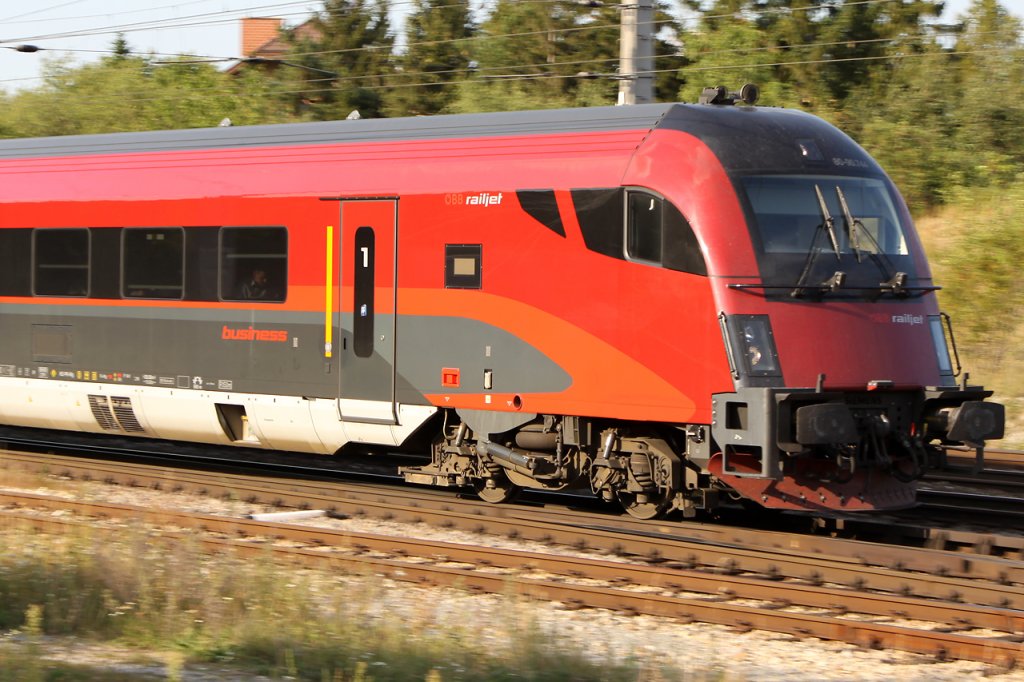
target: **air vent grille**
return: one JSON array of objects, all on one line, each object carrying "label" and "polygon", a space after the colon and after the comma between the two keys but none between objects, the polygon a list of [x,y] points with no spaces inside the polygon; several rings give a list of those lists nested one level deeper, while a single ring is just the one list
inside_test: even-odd
[{"label": "air vent grille", "polygon": [[103,395],[93,395],[88,395],[89,405],[92,413],[97,422],[102,429],[116,431],[120,430],[118,425],[110,408],[107,396]]},{"label": "air vent grille", "polygon": [[133,410],[130,398],[112,396],[110,399],[114,414],[119,425],[125,432],[132,433],[144,433],[145,430],[136,417]]}]

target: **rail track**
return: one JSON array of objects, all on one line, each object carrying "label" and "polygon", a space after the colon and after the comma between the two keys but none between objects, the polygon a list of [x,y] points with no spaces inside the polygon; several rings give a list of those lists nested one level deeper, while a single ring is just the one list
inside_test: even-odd
[{"label": "rail track", "polygon": [[[994,448],[985,448],[983,455],[983,462],[985,467],[999,468],[1004,467],[1024,469],[1024,451]],[[959,447],[951,447],[946,450],[947,458],[952,462],[963,465],[973,466],[976,462],[976,450]]]},{"label": "rail track", "polygon": [[[1024,662],[1024,564],[1016,559],[694,523],[648,523],[615,517],[601,518],[567,509],[485,505],[430,491],[410,493],[378,485],[279,479],[193,471],[159,470],[144,465],[7,452],[2,463],[7,470],[47,471],[58,476],[194,492],[285,507],[327,509],[337,516],[363,515],[535,540],[613,555],[578,557],[385,536],[350,531],[58,498],[15,492],[0,494],[1,516],[52,533],[80,524],[100,525],[132,519],[163,528],[192,528],[210,550],[274,552],[293,561],[363,570],[404,580],[520,594],[572,604],[775,631],[1007,665]],[[56,508],[67,515],[56,519],[46,513]],[[175,539],[182,531],[164,531],[160,535]]]}]

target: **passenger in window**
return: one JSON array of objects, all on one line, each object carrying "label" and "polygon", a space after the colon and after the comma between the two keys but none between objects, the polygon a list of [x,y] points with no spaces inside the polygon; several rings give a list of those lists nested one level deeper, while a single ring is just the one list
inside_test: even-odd
[{"label": "passenger in window", "polygon": [[251,279],[241,287],[241,298],[254,300],[265,299],[269,297],[268,282],[266,271],[262,269],[253,269]]}]

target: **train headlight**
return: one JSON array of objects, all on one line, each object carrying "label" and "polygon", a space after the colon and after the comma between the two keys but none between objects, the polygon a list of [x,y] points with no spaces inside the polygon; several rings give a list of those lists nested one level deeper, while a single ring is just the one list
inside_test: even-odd
[{"label": "train headlight", "polygon": [[731,315],[723,318],[723,330],[729,351],[730,361],[734,372],[737,376],[741,373],[750,376],[781,376],[780,367],[768,315]]}]

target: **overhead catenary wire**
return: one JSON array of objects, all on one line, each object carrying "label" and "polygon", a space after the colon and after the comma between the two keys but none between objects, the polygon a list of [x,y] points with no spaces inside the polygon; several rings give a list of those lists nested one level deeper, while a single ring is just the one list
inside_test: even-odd
[{"label": "overhead catenary wire", "polygon": [[[702,59],[722,54],[745,54],[759,52],[789,52],[816,47],[851,46],[878,43],[907,43],[919,39],[935,38],[936,34],[933,30],[917,33],[886,37],[750,47],[729,48],[695,52],[693,56]],[[619,59],[610,57],[604,59],[598,58],[510,65],[480,66],[473,68],[473,72],[537,68],[550,68],[556,66],[615,63]],[[307,79],[306,83],[317,80],[329,80],[339,83],[382,78],[405,78],[418,75],[440,75],[464,72],[468,69],[454,69],[423,71],[397,71],[351,76],[339,76],[332,79]],[[205,55],[191,55],[176,53],[151,53],[146,56],[183,57],[184,61],[166,64],[187,64],[192,57],[198,61],[231,61],[240,59],[235,57],[220,57]],[[289,59],[302,56],[321,55],[372,49],[363,47],[345,50],[289,53]],[[1004,34],[1013,35],[1012,28],[1001,28],[992,31],[974,32],[971,36],[980,36]],[[112,50],[82,50],[86,52],[117,54]],[[448,81],[438,81],[424,85],[443,84]],[[421,44],[431,44],[444,41],[426,41]],[[688,70],[697,70],[701,67],[689,66]],[[573,77],[574,74],[559,74],[563,77]],[[729,65],[719,65],[714,68],[725,68]],[[671,57],[673,55],[661,55],[657,58]],[[512,78],[518,74],[507,74]],[[671,69],[663,69],[659,72],[665,72]],[[518,36],[531,34],[514,34]]]},{"label": "overhead catenary wire", "polygon": [[[699,67],[687,67],[687,72],[710,72],[783,66],[894,60],[932,57],[936,58],[955,57],[968,55],[1009,53],[1017,50],[1003,47],[999,48],[957,51],[911,53],[857,57],[738,64],[714,65]],[[359,86],[367,90],[386,90],[437,86],[437,84],[450,85],[480,84],[481,80],[476,78],[439,82],[435,81],[387,84],[371,84]],[[207,98],[235,94],[231,90],[218,88],[210,91],[198,91],[191,89],[174,93],[173,97],[177,100],[183,98]],[[333,92],[335,88],[290,88],[279,90],[271,90],[262,94],[281,96],[288,95],[302,95],[309,96]],[[510,81],[534,81],[573,78],[564,74],[543,74],[533,74],[509,75],[503,80]],[[76,99],[77,104],[109,104],[109,97]],[[142,103],[150,101],[165,101],[168,96],[131,98],[128,103]],[[678,71],[678,68],[649,70],[644,72],[651,75]]]},{"label": "overhead catenary wire", "polygon": [[[619,24],[586,24],[578,26],[513,33],[497,34],[479,33],[475,35],[457,38],[414,42],[405,44],[404,48],[427,46],[492,39],[519,38],[543,35],[547,37],[557,34],[604,29],[619,30]],[[289,53],[289,58],[335,55],[349,53],[390,49],[391,45],[368,45],[358,47],[333,50],[321,50]],[[829,7],[826,5],[808,5],[797,8],[765,8],[744,11],[746,15],[757,15],[819,10]],[[159,53],[160,56],[173,57],[177,56],[198,58],[213,61],[228,61],[242,58],[178,53]],[[899,0],[856,0],[843,3],[842,7],[891,3]],[[702,15],[691,19],[695,21],[705,21],[738,17],[737,12],[713,15]],[[271,5],[262,5],[249,8],[250,10],[299,4],[294,2]],[[660,25],[677,23],[675,19],[664,19],[649,22]],[[550,3],[563,0],[519,0],[523,2]],[[210,15],[235,13],[239,10],[231,10],[223,13],[207,13]],[[56,48],[41,48],[52,51],[62,51]],[[8,41],[0,40],[0,46],[5,42],[16,42],[12,39]],[[407,0],[406,4],[412,4],[412,0]],[[62,50],[70,53],[75,50]],[[96,53],[103,53],[97,49]],[[116,32],[112,30],[104,32]]]},{"label": "overhead catenary wire", "polygon": [[[695,53],[696,57],[703,59],[721,53],[747,53],[761,51],[787,51],[820,46],[862,44],[872,42],[905,42],[916,38],[934,37],[931,31],[916,35],[834,42],[779,46],[764,46],[752,48],[734,48]],[[477,40],[483,41],[500,38],[515,38],[545,34],[605,28],[618,28],[617,24],[588,24],[560,29],[502,34],[486,34],[459,38],[411,43],[410,46],[430,45]],[[780,62],[761,64],[690,66],[688,71],[750,68],[804,64],[825,64],[831,62],[889,58],[883,54],[869,57],[858,57]],[[404,79],[419,75],[437,75],[461,72],[461,68],[442,71],[420,72],[391,72],[334,78],[333,82],[355,82],[363,80]],[[477,72],[501,70],[550,68],[558,65],[610,63],[612,59],[600,60],[594,59],[566,62],[480,67]],[[321,56],[351,52],[385,49],[386,46],[364,46],[355,48],[289,53],[289,59],[305,56]],[[505,74],[507,79],[522,80],[528,77],[572,78],[573,74]],[[435,81],[404,83],[400,87],[425,87],[441,84],[454,84],[473,81]],[[820,9],[822,6],[806,6],[799,8],[767,8],[754,14]],[[860,0],[843,5],[848,6],[889,2],[895,0]],[[697,17],[701,21],[721,18],[735,18],[735,13]],[[93,50],[79,50],[83,52],[114,54],[113,51]],[[197,55],[186,55],[212,59],[231,59],[227,58]],[[673,68],[644,73],[662,73],[678,70]],[[397,85],[372,85],[374,89],[399,86]],[[172,53],[160,53],[161,56],[179,56]],[[26,79],[11,79],[3,82],[23,81]],[[672,20],[662,20],[654,23],[667,23]],[[606,77],[612,74],[598,74]],[[218,93],[224,90],[211,90]]]},{"label": "overhead catenary wire", "polygon": [[[199,26],[222,24],[236,21],[238,14],[275,8],[302,5],[308,6],[308,2],[288,2],[253,6],[245,9],[205,13],[167,19],[116,25],[58,33],[25,36],[1,39],[0,43],[20,43],[71,37],[80,37],[153,30],[166,30],[174,28],[195,28]],[[755,16],[820,11],[830,8],[827,4],[796,7],[769,7],[712,15],[700,15],[675,19],[656,19],[646,23],[658,26],[740,17],[744,14]],[[619,29],[619,22],[602,24],[587,24],[579,26],[500,34],[487,34],[494,38],[503,38],[533,35],[556,35],[565,33],[612,28]],[[842,2],[840,7],[854,7],[863,5],[890,4],[900,0],[855,0],[851,2]],[[429,45],[441,42],[462,42],[473,39],[477,36],[471,36],[440,41],[421,41],[409,45]],[[304,54],[333,54],[372,48],[348,48],[343,50],[310,52]],[[294,16],[311,16],[327,10],[317,10],[313,12],[302,12],[282,14],[279,18]],[[550,4],[562,0],[516,0],[520,3]],[[190,21],[183,23],[173,23],[189,19],[218,16],[222,18],[205,21]],[[400,0],[391,6],[412,5],[414,0]]]},{"label": "overhead catenary wire", "polygon": [[[730,48],[695,53],[701,59],[728,53],[748,53],[770,51],[788,52],[801,49],[842,45],[847,46],[872,43],[904,43],[919,39],[936,37],[933,31],[881,38],[823,42],[742,48]],[[306,83],[327,80],[335,83],[398,78],[403,79],[418,75],[438,75],[465,72],[466,68],[415,72],[399,71],[311,80],[307,78]],[[476,67],[473,71],[477,73],[488,71],[539,68],[549,69],[554,66],[608,63],[618,61],[612,58],[604,59],[592,59],[512,65],[504,65]],[[749,68],[760,66],[781,66],[801,64],[819,64],[840,61],[862,61],[869,57],[851,57],[842,59],[826,59],[739,65],[687,66],[688,71]],[[972,33],[972,37],[1005,33],[1013,36],[1013,30],[1006,28]],[[414,86],[423,86],[451,84],[451,81],[434,81],[410,84]],[[505,79],[522,79],[526,74],[504,74]],[[572,78],[574,74],[549,74],[550,77]],[[82,50],[90,52],[114,54],[114,51]],[[7,79],[0,82],[24,81],[34,79]],[[886,59],[886,55],[875,55],[869,59]],[[663,73],[676,69],[662,69],[651,73]],[[209,57],[213,60],[228,60],[232,58]],[[163,56],[193,56],[159,53]],[[587,74],[591,77],[610,74]],[[940,54],[958,54],[944,51]]]}]

